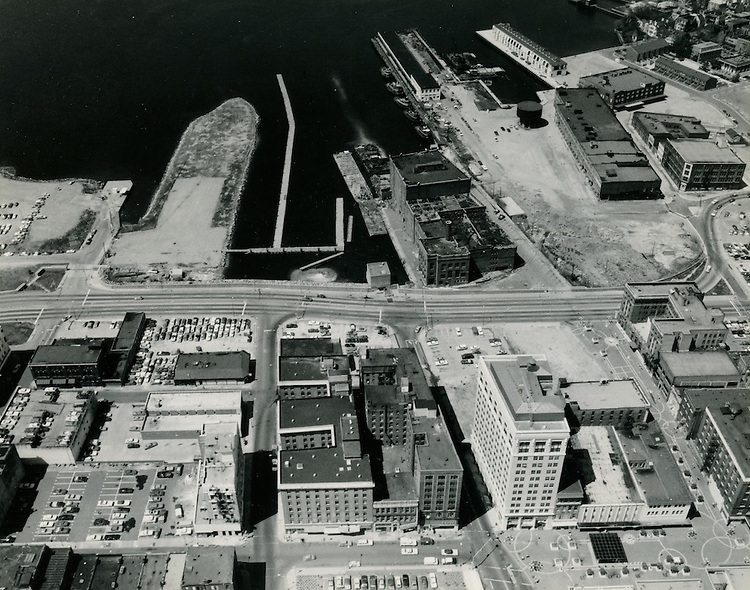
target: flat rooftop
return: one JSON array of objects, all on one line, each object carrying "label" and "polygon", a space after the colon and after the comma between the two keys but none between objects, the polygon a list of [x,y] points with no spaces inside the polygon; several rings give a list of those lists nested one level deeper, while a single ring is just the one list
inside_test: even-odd
[{"label": "flat rooftop", "polygon": [[372,263],[367,263],[367,271],[371,277],[390,276],[390,271],[389,266],[387,262],[376,262]]},{"label": "flat rooftop", "polygon": [[676,286],[669,290],[668,299],[672,306],[672,310],[675,317],[658,317],[654,319],[662,333],[686,331],[696,328],[706,327],[718,329],[723,327],[723,312],[716,308],[707,308],[697,289],[690,286]]},{"label": "flat rooftop", "polygon": [[663,69],[671,70],[704,82],[714,78],[706,73],[696,69],[692,68],[674,60],[661,56],[657,58],[655,65],[655,69],[657,72]]},{"label": "flat rooftop", "polygon": [[209,397],[203,392],[196,392],[192,391],[186,392],[149,392],[145,408],[148,413],[199,414],[230,413],[241,413],[241,391],[212,392]]},{"label": "flat rooftop", "polygon": [[435,184],[460,181],[469,182],[469,178],[451,162],[438,151],[434,150],[397,155],[391,157],[394,166],[407,185],[428,184]]},{"label": "flat rooftop", "polygon": [[280,357],[313,357],[342,355],[342,349],[340,341],[329,338],[303,338],[285,339],[280,339]]},{"label": "flat rooftop", "polygon": [[637,384],[631,379],[625,380],[599,381],[577,382],[570,383],[560,390],[568,397],[569,402],[576,402],[579,408],[583,410],[588,410],[624,408],[648,408],[649,404]]},{"label": "flat rooftop", "polygon": [[663,298],[665,302],[669,299],[671,291],[677,288],[683,288],[688,289],[695,295],[703,295],[695,282],[676,281],[674,282],[648,282],[626,283],[625,290],[631,294],[637,300],[644,297],[653,298]]},{"label": "flat rooftop", "polygon": [[[494,382],[503,396],[507,406],[517,421],[533,421],[534,426],[538,428],[546,427],[553,422],[556,427],[567,428],[564,413],[564,398],[560,395],[554,395],[552,391],[553,379],[546,358],[542,356],[517,355],[487,356],[481,355],[479,359],[480,367],[484,366],[488,375]],[[547,387],[543,389],[542,380]]]},{"label": "flat rooftop", "polygon": [[655,421],[633,429],[632,435],[626,430],[615,431],[624,452],[625,461],[630,467],[633,475],[649,506],[662,505],[690,505],[693,501],[693,497],[688,488],[684,478],[670,450],[668,442]]},{"label": "flat rooftop", "polygon": [[249,376],[250,370],[250,355],[245,351],[223,351],[218,352],[184,353],[178,355],[174,377],[175,381],[206,380],[220,380],[224,379],[241,380]]},{"label": "flat rooftop", "polygon": [[348,369],[349,364],[348,357],[343,355],[327,357],[323,360],[319,357],[281,357],[279,360],[279,382],[304,381],[319,381],[326,380],[329,370],[333,370]]},{"label": "flat rooftop", "polygon": [[383,446],[383,468],[387,491],[387,498],[384,500],[418,502],[418,497],[415,481],[410,469],[409,457],[409,453],[406,447],[399,445]]},{"label": "flat rooftop", "polygon": [[404,382],[408,383],[408,395],[413,398],[419,404],[434,404],[434,398],[426,379],[421,364],[413,348],[368,348],[365,357],[360,360],[360,366],[363,371],[372,366],[378,367],[391,365],[395,366],[395,387],[400,387]]},{"label": "flat rooftop", "polygon": [[665,113],[643,112],[640,111],[633,114],[633,120],[639,123],[652,135],[658,136],[687,137],[703,136],[708,137],[708,131],[702,124],[700,119],[685,115],[680,115]]},{"label": "flat rooftop", "polygon": [[553,65],[563,66],[567,64],[565,61],[544,47],[535,42],[516,30],[508,23],[496,23],[493,27],[504,32],[521,44],[533,51]]},{"label": "flat rooftop", "polygon": [[31,546],[27,545],[5,545],[0,548],[0,579],[12,589],[33,587],[31,581],[34,574],[41,574],[37,569],[43,555],[50,550],[44,545]]},{"label": "flat rooftop", "polygon": [[679,138],[667,140],[685,162],[698,163],[737,164],[744,165],[745,163],[729,148],[721,148],[713,141],[709,139],[682,139]]},{"label": "flat rooftop", "polygon": [[140,327],[146,324],[146,315],[141,312],[127,312],[124,316],[122,323],[113,343],[112,350],[117,351],[121,350],[125,351],[129,350],[134,346],[138,344],[136,340],[139,336]]},{"label": "flat rooftop", "polygon": [[583,88],[589,86],[596,88],[601,92],[607,93],[611,91],[618,92],[636,89],[646,84],[658,84],[662,81],[642,71],[628,67],[624,68],[587,76],[581,77],[579,81],[579,87]]},{"label": "flat rooftop", "polygon": [[462,471],[462,465],[442,416],[420,416],[413,418],[413,428],[415,437],[422,439],[425,443],[415,445],[415,454],[422,470],[449,470]]},{"label": "flat rooftop", "polygon": [[565,118],[573,133],[580,143],[584,143],[592,141],[630,141],[630,136],[620,123],[597,91],[592,88],[568,88],[556,90],[556,107],[559,114]]},{"label": "flat rooftop", "polygon": [[78,344],[64,343],[48,345],[42,345],[38,347],[29,362],[30,365],[67,365],[90,364],[97,364],[104,353],[103,340],[97,340],[84,344]]},{"label": "flat rooftop", "polygon": [[240,420],[240,413],[232,415],[224,414],[198,414],[176,415],[163,415],[149,416],[144,420],[142,428],[143,432],[195,432],[196,438],[206,424],[218,423],[232,421],[237,425]]},{"label": "flat rooftop", "polygon": [[735,376],[739,379],[740,374],[728,354],[724,351],[692,351],[679,353],[673,352],[661,352],[660,357],[661,361],[675,377],[708,377],[712,376],[731,377]]},{"label": "flat rooftop", "polygon": [[723,405],[727,403],[732,404],[750,404],[750,388],[694,388],[683,390],[683,399],[694,408],[700,410],[710,406],[714,407]]},{"label": "flat rooftop", "polygon": [[216,584],[229,584],[234,582],[235,552],[234,547],[188,547],[182,579],[182,587],[194,585],[202,587],[209,582]]},{"label": "flat rooftop", "polygon": [[304,486],[344,488],[348,487],[367,488],[374,487],[370,460],[368,456],[357,459],[345,459],[342,447],[335,448],[280,451],[279,473],[280,489],[286,489]]},{"label": "flat rooftop", "polygon": [[439,84],[432,75],[425,70],[398,33],[389,32],[380,34],[401,66],[407,74],[414,79],[421,89],[430,89],[439,88]]},{"label": "flat rooftop", "polygon": [[301,429],[310,428],[315,429],[325,426],[337,426],[341,417],[345,415],[355,415],[354,405],[348,397],[327,397],[295,400],[279,399],[279,430],[292,429]]},{"label": "flat rooftop", "polygon": [[613,458],[620,455],[618,442],[613,428],[606,426],[584,426],[576,433],[570,437],[572,448],[587,452],[593,479],[584,485],[585,490],[591,504],[618,504],[635,503],[641,500],[637,490],[630,486],[620,461],[613,462]]},{"label": "flat rooftop", "polygon": [[723,404],[708,406],[705,411],[715,423],[723,441],[732,454],[744,478],[750,478],[750,404],[746,401],[742,403],[732,404],[728,406]]}]

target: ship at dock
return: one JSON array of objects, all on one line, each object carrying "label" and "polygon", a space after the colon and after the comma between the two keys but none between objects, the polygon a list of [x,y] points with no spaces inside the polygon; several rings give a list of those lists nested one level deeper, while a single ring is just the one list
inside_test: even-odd
[{"label": "ship at dock", "polygon": [[414,128],[418,135],[419,135],[423,138],[427,139],[431,137],[431,132],[428,126],[424,125],[420,125],[422,126],[414,126]]},{"label": "ship at dock", "polygon": [[421,122],[421,119],[419,115],[416,111],[409,109],[411,110],[407,110],[403,113],[406,118],[413,122]]},{"label": "ship at dock", "polygon": [[388,67],[385,67],[385,66],[380,68],[380,73],[382,77],[386,79],[390,79],[393,78],[393,74],[392,70]]},{"label": "ship at dock", "polygon": [[410,108],[411,105],[407,98],[399,97],[394,97],[393,101],[400,107],[403,108]]},{"label": "ship at dock", "polygon": [[395,82],[390,82],[386,84],[387,90],[391,93],[397,96],[404,96],[405,92],[402,86]]},{"label": "ship at dock", "polygon": [[597,0],[569,0],[567,1],[571,4],[577,5],[579,7],[593,7],[597,5]]}]

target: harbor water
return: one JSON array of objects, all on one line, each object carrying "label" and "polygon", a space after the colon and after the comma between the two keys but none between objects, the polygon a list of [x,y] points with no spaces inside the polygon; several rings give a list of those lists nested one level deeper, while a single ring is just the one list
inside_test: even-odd
[{"label": "harbor water", "polygon": [[[164,1],[70,0],[52,3],[45,0],[0,0],[0,166],[13,167],[18,175],[35,178],[133,179],[134,188],[122,216],[131,222],[143,213],[181,134],[190,121],[236,95],[250,101],[261,115],[260,139],[238,215],[233,248],[271,245],[288,127],[276,75],[283,74],[296,120],[296,134],[283,245],[329,245],[333,243],[335,197],[346,196],[345,217],[355,215],[353,238],[344,255],[330,261],[321,277],[338,276],[338,280],[363,281],[366,261],[388,260],[398,281],[407,280],[388,238],[370,238],[331,156],[362,142],[375,142],[391,153],[402,153],[426,147],[386,90],[378,69],[382,65],[369,40],[379,31],[416,27],[439,52],[467,51],[476,53],[483,65],[504,67],[507,74],[493,83],[492,90],[509,103],[530,98],[542,83],[479,40],[474,32],[503,20],[557,54],[567,55],[615,45],[614,19],[595,10],[582,10],[564,0],[478,0],[469,4],[436,0],[278,0]],[[325,255],[234,255],[230,256],[227,277],[289,278],[295,269]]]}]

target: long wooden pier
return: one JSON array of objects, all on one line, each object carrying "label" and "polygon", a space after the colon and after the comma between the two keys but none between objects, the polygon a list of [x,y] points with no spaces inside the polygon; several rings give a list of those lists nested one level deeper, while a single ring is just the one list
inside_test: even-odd
[{"label": "long wooden pier", "polygon": [[277,215],[273,244],[273,248],[280,248],[282,242],[288,192],[295,131],[295,122],[291,106],[291,102],[283,78],[282,74],[277,74],[277,79],[282,95],[288,121],[288,131],[284,164]]}]

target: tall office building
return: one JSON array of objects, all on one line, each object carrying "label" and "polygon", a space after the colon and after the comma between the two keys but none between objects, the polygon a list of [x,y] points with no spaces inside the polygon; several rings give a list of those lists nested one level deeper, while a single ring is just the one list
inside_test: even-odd
[{"label": "tall office building", "polygon": [[570,429],[564,416],[564,399],[556,392],[553,377],[543,356],[481,356],[478,360],[478,386],[475,419],[472,436],[472,448],[478,465],[501,518],[501,527],[506,528],[542,525],[554,515],[558,487]]}]

